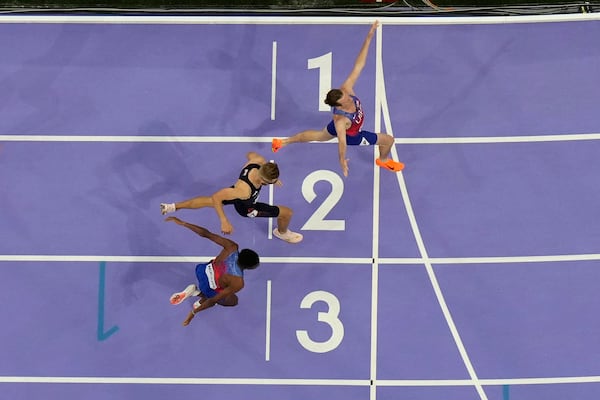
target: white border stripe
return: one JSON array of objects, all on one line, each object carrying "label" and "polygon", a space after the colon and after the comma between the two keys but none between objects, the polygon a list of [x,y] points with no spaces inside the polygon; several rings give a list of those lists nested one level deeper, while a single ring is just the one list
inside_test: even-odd
[{"label": "white border stripe", "polygon": [[552,377],[530,378],[517,378],[495,379],[480,379],[476,381],[470,380],[383,380],[377,381],[377,386],[401,386],[406,387],[425,386],[429,387],[434,386],[471,386],[477,383],[487,386],[512,385],[527,385],[550,384],[594,383],[600,383],[600,376],[582,376],[580,377]]},{"label": "white border stripe", "polygon": [[265,338],[266,336],[265,349],[265,361],[270,361],[270,353],[271,331],[271,295],[272,281],[267,279],[266,309],[266,333]]},{"label": "white border stripe", "polygon": [[[408,265],[421,267],[427,261],[432,264],[441,265],[476,264],[525,263],[555,262],[590,261],[600,261],[600,254],[567,254],[565,255],[541,255],[498,257],[494,256],[488,257],[469,257],[439,258],[431,257],[427,259],[421,258],[377,258],[376,262],[380,264],[389,264]],[[203,261],[214,257],[214,255],[178,256],[125,256],[103,255],[46,255],[22,254],[20,255],[0,255],[0,262],[98,262],[102,261],[111,262],[146,263],[182,263]],[[261,257],[261,263],[279,263],[312,264],[316,263],[331,264],[373,264],[373,259],[369,258],[308,257],[298,257]]]},{"label": "white border stripe", "polygon": [[[173,142],[192,143],[270,143],[273,138],[267,137],[239,136],[135,136],[127,135],[123,136],[109,135],[88,136],[84,135],[26,135],[11,134],[7,135],[0,135],[0,142],[106,142],[169,143]],[[395,144],[479,144],[549,142],[579,141],[600,140],[600,133],[588,133],[541,135],[502,136],[486,137],[432,137],[414,138],[407,137],[395,138]],[[311,142],[319,144],[337,144],[337,140],[329,142]]]},{"label": "white border stripe", "polygon": [[[273,224],[274,218],[268,218],[267,229],[268,229],[267,236],[268,239],[271,240],[273,239]],[[274,205],[274,186],[276,185],[270,184],[272,185],[268,185],[269,190],[268,193],[268,204],[270,205]],[[275,162],[272,158],[269,162]],[[277,218],[274,219],[277,220]]]},{"label": "white border stripe", "polygon": [[[600,15],[596,13],[573,13],[569,14],[535,15],[511,16],[492,16],[472,17],[468,16],[454,17],[399,17],[395,16],[387,17],[379,15],[350,17],[346,16],[341,17],[295,16],[183,16],[148,15],[137,16],[113,15],[0,15],[0,24],[15,23],[62,24],[152,24],[184,25],[193,24],[220,25],[235,25],[239,24],[260,25],[288,25],[335,24],[340,25],[371,24],[374,18],[387,25],[436,25],[509,24],[589,21],[600,20]],[[139,13],[144,10],[135,10]]]},{"label": "white border stripe", "polygon": [[[214,258],[214,254],[209,255],[185,256],[133,256],[91,255],[0,255],[0,262],[4,261],[23,262],[35,261],[44,262],[98,262],[102,261],[111,262],[126,262],[159,263],[168,262],[172,263],[195,262]],[[325,264],[372,264],[372,258],[347,258],[325,257],[298,257],[261,257],[261,263],[288,263],[301,264],[305,263],[312,264],[316,263]]]},{"label": "white border stripe", "polygon": [[[600,260],[600,254],[570,254],[568,255],[542,255],[498,257],[493,256],[489,257],[466,257],[444,258],[429,258],[429,262],[439,265],[462,264],[486,264],[509,263],[527,263],[550,262],[588,261],[596,261]],[[383,264],[403,264],[422,263],[423,259],[405,258],[382,258],[379,262]]]},{"label": "white border stripe", "polygon": [[596,140],[600,139],[600,133],[588,133],[586,134],[569,134],[514,136],[478,137],[452,137],[430,138],[399,138],[395,139],[395,143],[400,144],[471,144],[504,143],[517,143],[540,142],[552,142],[573,141]]},{"label": "white border stripe", "polygon": [[311,386],[365,386],[370,385],[370,380],[346,380],[342,379],[338,380],[328,379],[272,379],[250,378],[155,378],[133,377],[56,377],[0,376],[0,383],[57,383],[80,384],[159,384],[182,385],[221,385],[225,384],[229,385],[233,384],[238,385],[288,385]]},{"label": "white border stripe", "polygon": [[[370,341],[370,378],[374,383],[377,379],[378,321],[379,310],[378,309],[379,255],[379,242],[380,222],[381,218],[380,211],[380,197],[381,179],[380,181],[381,169],[375,165],[375,159],[379,157],[378,146],[373,146],[373,151],[374,157],[372,166],[373,170],[373,213],[372,248],[373,261],[371,269],[371,318]],[[381,132],[381,90],[383,77],[381,73],[382,55],[382,28],[380,25],[376,32],[375,49],[376,72],[375,77],[375,111],[374,132]],[[373,384],[370,388],[370,400],[376,400],[377,394],[377,386]]]},{"label": "white border stripe", "polygon": [[477,383],[487,386],[514,385],[580,384],[585,383],[600,383],[600,376],[560,377],[543,377],[488,379],[480,379],[476,381],[468,379],[446,380],[376,380],[372,386],[370,380],[320,379],[273,379],[251,378],[177,378],[133,377],[84,377],[20,376],[0,376],[0,383],[36,383],[59,384],[148,384],[189,385],[286,385],[307,386],[359,386],[416,387],[472,386]]},{"label": "white border stripe", "polygon": [[272,46],[272,75],[271,86],[272,84],[271,91],[271,120],[275,120],[276,95],[276,85],[277,79],[276,81],[277,69],[277,41],[273,41]]},{"label": "white border stripe", "polygon": [[263,137],[235,136],[106,136],[102,135],[98,136],[70,135],[0,135],[0,141],[13,141],[58,142],[151,142],[165,143],[176,142],[182,142],[187,143],[191,142],[206,143],[267,143],[271,142],[271,138]]}]

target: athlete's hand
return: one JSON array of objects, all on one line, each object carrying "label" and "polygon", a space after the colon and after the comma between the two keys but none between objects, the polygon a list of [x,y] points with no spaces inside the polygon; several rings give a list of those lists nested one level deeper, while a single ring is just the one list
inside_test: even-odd
[{"label": "athlete's hand", "polygon": [[165,221],[168,222],[172,221],[178,224],[179,225],[184,225],[185,223],[185,222],[176,217],[172,216],[170,216],[166,218]]},{"label": "athlete's hand", "polygon": [[348,170],[349,172],[348,163],[349,159],[343,158],[341,159],[340,160],[340,164],[342,168],[343,175],[346,177],[348,176]]},{"label": "athlete's hand", "polygon": [[190,312],[184,321],[182,325],[185,326],[189,325],[189,324],[194,317],[195,316],[193,312],[191,310]]},{"label": "athlete's hand", "polygon": [[224,234],[231,234],[233,231],[233,227],[228,220],[221,223],[221,232]]},{"label": "athlete's hand", "polygon": [[379,25],[379,21],[377,19],[372,25],[368,34],[369,36],[373,35],[373,34]]}]

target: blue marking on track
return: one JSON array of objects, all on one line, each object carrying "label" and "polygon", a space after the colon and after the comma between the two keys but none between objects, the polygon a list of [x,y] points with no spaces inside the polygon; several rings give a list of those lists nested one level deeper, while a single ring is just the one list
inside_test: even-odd
[{"label": "blue marking on track", "polygon": [[105,331],[104,328],[104,314],[105,292],[105,276],[106,262],[100,262],[99,271],[99,280],[98,303],[98,316],[97,333],[97,337],[98,341],[103,341],[107,339],[119,330],[119,326],[112,326],[109,330]]}]

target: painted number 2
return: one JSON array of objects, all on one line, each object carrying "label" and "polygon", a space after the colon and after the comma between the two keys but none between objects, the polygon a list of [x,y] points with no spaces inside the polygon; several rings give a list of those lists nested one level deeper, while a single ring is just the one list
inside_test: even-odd
[{"label": "painted number 2", "polygon": [[314,189],[317,182],[322,181],[330,182],[331,187],[331,191],[321,204],[301,228],[303,230],[320,230],[341,231],[345,230],[345,220],[327,220],[325,218],[341,198],[343,193],[344,185],[343,181],[339,175],[329,170],[317,170],[308,175],[304,180],[302,184],[302,193],[305,199],[311,204],[317,196]]},{"label": "painted number 2", "polygon": [[318,312],[318,321],[323,322],[329,325],[332,331],[331,336],[327,340],[320,342],[313,341],[306,330],[299,330],[295,332],[299,343],[306,349],[312,352],[319,353],[323,353],[331,351],[338,347],[342,341],[344,336],[344,326],[338,317],[340,312],[340,303],[336,296],[326,291],[315,291],[306,295],[299,306],[304,309],[310,309],[315,302],[322,301],[326,303],[328,307],[328,312]]}]

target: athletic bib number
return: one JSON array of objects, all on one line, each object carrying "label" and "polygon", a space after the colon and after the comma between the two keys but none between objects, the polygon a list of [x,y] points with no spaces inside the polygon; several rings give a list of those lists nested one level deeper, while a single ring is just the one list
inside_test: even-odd
[{"label": "athletic bib number", "polygon": [[212,289],[216,289],[218,286],[215,277],[214,269],[213,268],[212,263],[208,263],[205,269],[205,273],[208,279],[209,287]]}]

